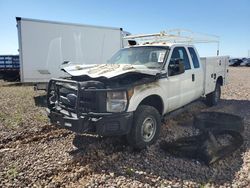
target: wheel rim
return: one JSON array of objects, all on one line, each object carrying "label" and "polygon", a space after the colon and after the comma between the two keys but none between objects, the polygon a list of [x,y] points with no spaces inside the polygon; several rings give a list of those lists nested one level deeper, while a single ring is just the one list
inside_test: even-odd
[{"label": "wheel rim", "polygon": [[147,117],[143,122],[141,132],[142,137],[145,142],[150,142],[153,138],[155,134],[156,130],[156,121],[155,119],[151,117]]}]

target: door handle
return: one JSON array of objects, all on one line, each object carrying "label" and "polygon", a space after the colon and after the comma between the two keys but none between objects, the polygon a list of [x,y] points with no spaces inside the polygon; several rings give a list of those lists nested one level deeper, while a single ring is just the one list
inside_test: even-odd
[{"label": "door handle", "polygon": [[192,80],[194,83],[195,79],[195,74],[192,74]]}]

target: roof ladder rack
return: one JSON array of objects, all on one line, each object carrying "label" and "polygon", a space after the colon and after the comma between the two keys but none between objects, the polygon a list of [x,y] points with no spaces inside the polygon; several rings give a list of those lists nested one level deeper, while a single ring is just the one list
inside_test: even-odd
[{"label": "roof ladder rack", "polygon": [[131,35],[124,37],[124,39],[131,40],[135,40],[139,43],[157,43],[161,42],[170,43],[183,43],[187,44],[202,43],[216,43],[217,45],[217,55],[219,55],[219,49],[220,45],[219,36],[206,34],[202,33],[194,32],[190,30],[182,29],[173,29],[169,30],[166,30],[158,33],[146,34]]}]

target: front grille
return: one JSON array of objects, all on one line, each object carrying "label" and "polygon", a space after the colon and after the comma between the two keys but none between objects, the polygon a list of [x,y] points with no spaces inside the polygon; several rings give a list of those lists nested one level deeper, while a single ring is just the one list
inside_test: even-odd
[{"label": "front grille", "polygon": [[98,107],[97,102],[98,102],[97,99],[96,92],[90,91],[83,91],[79,93],[79,111],[84,112],[88,112],[92,111],[93,112],[97,112],[98,108],[96,107]]},{"label": "front grille", "polygon": [[75,113],[79,115],[91,112],[105,112],[106,108],[106,92],[97,88],[93,87],[90,89],[83,87],[83,83],[53,79],[49,83],[47,99],[49,104],[51,104],[47,106],[51,109],[62,109],[71,112]]}]

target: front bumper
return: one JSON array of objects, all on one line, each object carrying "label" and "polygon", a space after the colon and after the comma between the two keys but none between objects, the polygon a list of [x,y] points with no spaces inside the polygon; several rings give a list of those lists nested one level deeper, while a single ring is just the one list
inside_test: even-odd
[{"label": "front bumper", "polygon": [[131,128],[132,123],[133,119],[133,112],[115,113],[107,114],[103,115],[101,114],[89,115],[83,116],[79,118],[75,117],[69,117],[57,112],[51,111],[48,109],[48,115],[50,119],[51,123],[55,124],[61,128],[65,128],[74,132],[79,133],[95,133],[99,135],[106,136],[112,136],[123,135],[128,134]]}]

